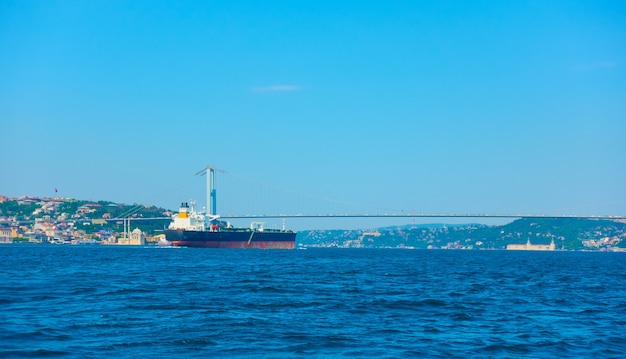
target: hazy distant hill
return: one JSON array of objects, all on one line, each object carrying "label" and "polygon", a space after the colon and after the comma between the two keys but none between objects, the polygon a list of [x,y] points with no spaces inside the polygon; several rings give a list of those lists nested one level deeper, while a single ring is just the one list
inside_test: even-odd
[{"label": "hazy distant hill", "polygon": [[595,250],[606,250],[626,248],[626,223],[608,220],[572,219],[519,219],[503,226],[491,226],[475,224],[448,226],[444,225],[431,225],[392,227],[381,228],[375,231],[345,230],[306,231],[298,233],[298,243],[303,245],[331,247],[363,247],[367,248],[388,247],[439,248],[462,249],[505,249],[507,244],[526,243],[529,239],[532,244],[549,244],[553,239],[557,249],[576,250],[586,249]]}]

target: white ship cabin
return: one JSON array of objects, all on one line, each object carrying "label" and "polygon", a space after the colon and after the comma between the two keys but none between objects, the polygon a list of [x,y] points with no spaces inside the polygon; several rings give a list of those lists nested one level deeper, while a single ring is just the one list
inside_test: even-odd
[{"label": "white ship cabin", "polygon": [[250,228],[252,231],[259,232],[263,232],[264,230],[264,228],[265,222],[251,222]]},{"label": "white ship cabin", "polygon": [[180,230],[184,230],[205,231],[205,218],[204,214],[199,213],[195,211],[195,202],[191,202],[191,206],[185,202],[181,204],[178,214],[172,216],[172,221],[169,226],[169,229]]}]

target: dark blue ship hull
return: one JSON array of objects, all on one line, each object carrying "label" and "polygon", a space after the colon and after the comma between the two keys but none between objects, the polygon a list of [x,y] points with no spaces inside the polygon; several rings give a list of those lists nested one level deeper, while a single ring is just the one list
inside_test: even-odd
[{"label": "dark blue ship hull", "polygon": [[293,249],[295,246],[296,233],[292,231],[285,231],[271,230],[257,231],[242,229],[221,229],[217,231],[201,231],[179,230],[165,230],[166,240],[175,246],[188,247],[223,248],[251,248],[274,249]]}]

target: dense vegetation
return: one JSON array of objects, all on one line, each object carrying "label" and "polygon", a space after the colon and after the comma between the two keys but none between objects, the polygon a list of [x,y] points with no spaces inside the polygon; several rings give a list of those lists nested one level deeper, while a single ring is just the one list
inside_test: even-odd
[{"label": "dense vegetation", "polygon": [[[8,218],[7,222],[15,221],[17,222],[32,221],[39,218],[55,221],[73,222],[76,229],[91,233],[104,230],[113,233],[123,231],[123,221],[114,219],[130,217],[132,228],[138,228],[150,235],[156,234],[164,229],[169,223],[170,212],[162,208],[151,206],[119,204],[107,201],[90,201],[67,199],[58,202],[26,200],[18,200],[14,199],[0,203],[0,216]],[[94,224],[92,220],[107,219],[103,223]],[[144,220],[147,218],[158,218],[154,220]]]},{"label": "dense vegetation", "polygon": [[[349,247],[398,247],[431,248],[486,249],[504,249],[509,244],[523,244],[529,241],[533,244],[549,244],[553,240],[557,249],[577,250],[584,249],[602,249],[610,246],[626,248],[626,224],[617,221],[568,218],[562,219],[536,218],[534,219],[519,219],[502,226],[491,226],[476,224],[457,226],[410,226],[383,228],[374,232],[352,231],[346,230],[308,231],[299,233],[298,243],[303,245]],[[593,247],[584,245],[590,241],[594,241]]]},{"label": "dense vegetation", "polygon": [[0,203],[0,216],[14,217],[29,220],[33,217],[33,213],[39,206],[34,203],[21,204],[16,200],[13,200]]}]

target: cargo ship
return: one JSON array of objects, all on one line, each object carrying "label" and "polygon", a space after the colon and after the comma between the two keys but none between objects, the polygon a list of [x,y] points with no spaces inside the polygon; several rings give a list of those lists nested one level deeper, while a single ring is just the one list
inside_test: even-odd
[{"label": "cargo ship", "polygon": [[178,214],[172,215],[172,221],[165,231],[166,239],[172,246],[183,247],[230,248],[292,249],[295,247],[296,232],[284,229],[266,229],[263,222],[252,222],[249,228],[234,228],[227,222],[220,220],[220,216],[216,214],[215,167],[208,167],[199,173],[207,175],[207,202],[210,206],[210,212],[206,214],[195,211],[195,202],[181,204]]}]

